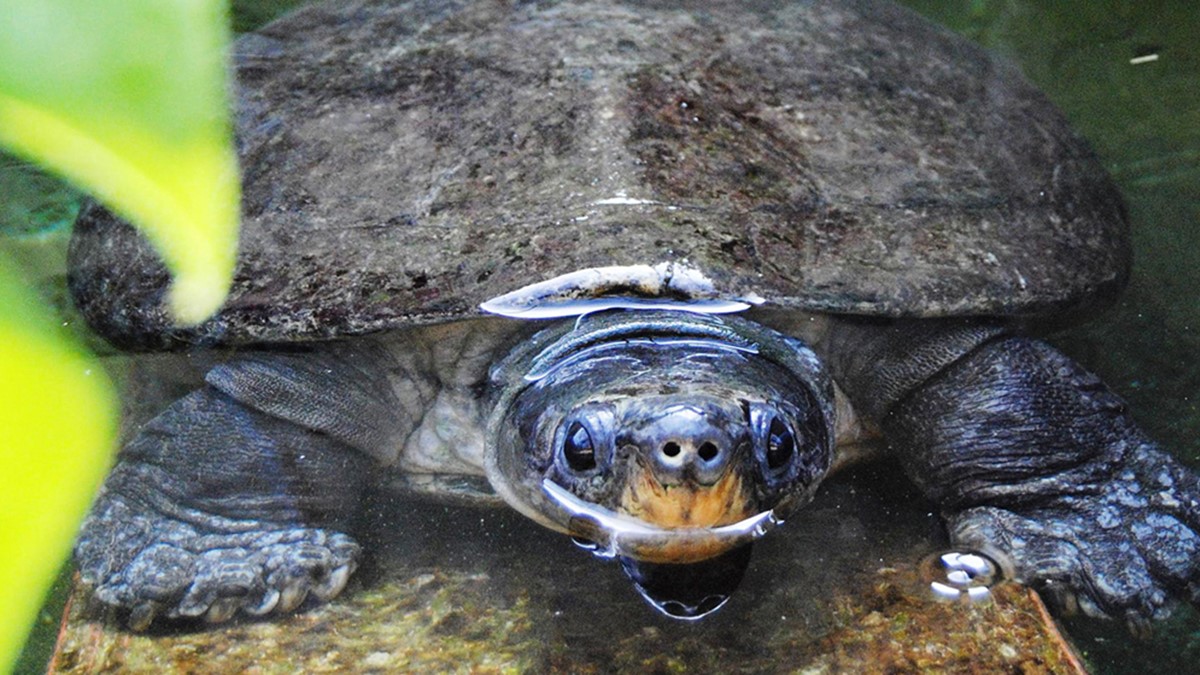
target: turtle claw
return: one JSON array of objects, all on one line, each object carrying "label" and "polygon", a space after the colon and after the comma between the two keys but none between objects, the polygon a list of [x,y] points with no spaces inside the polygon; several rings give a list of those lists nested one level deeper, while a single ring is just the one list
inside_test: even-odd
[{"label": "turtle claw", "polygon": [[1092,600],[1087,595],[1082,596],[1075,596],[1075,606],[1086,616],[1092,618],[1104,618],[1107,614]]},{"label": "turtle claw", "polygon": [[295,580],[280,590],[280,595],[276,609],[282,613],[291,612],[301,604],[307,597],[309,589],[301,580]]},{"label": "turtle claw", "polygon": [[1187,585],[1186,594],[1187,597],[1192,604],[1200,606],[1200,583],[1192,582]]},{"label": "turtle claw", "polygon": [[1076,617],[1082,612],[1076,593],[1064,584],[1049,579],[1039,587],[1040,594],[1044,602],[1048,605],[1055,608],[1062,617]]},{"label": "turtle claw", "polygon": [[1016,578],[1038,589],[1048,601],[1067,613],[1076,608],[1089,617],[1122,619],[1136,636],[1149,630],[1149,622],[1169,616],[1175,595],[1197,604],[1200,574],[1200,483],[1175,461],[1148,444],[1135,449],[1118,472],[1091,490],[1075,489],[1025,508],[986,506],[972,507],[952,517],[952,538],[956,545],[1000,548],[1014,563]]},{"label": "turtle claw", "polygon": [[1130,634],[1136,639],[1145,640],[1150,638],[1153,633],[1151,621],[1134,610],[1127,610],[1125,618],[1126,627]]},{"label": "turtle claw", "polygon": [[212,600],[208,598],[202,598],[193,588],[176,607],[167,613],[171,616],[193,618],[205,615],[211,607]]},{"label": "turtle claw", "polygon": [[214,602],[204,614],[205,621],[213,624],[228,621],[237,611],[241,606],[241,599],[237,598],[224,598]]},{"label": "turtle claw", "polygon": [[127,619],[127,625],[130,630],[134,632],[143,632],[148,628],[160,611],[160,604],[147,601],[136,606],[131,610]]},{"label": "turtle claw", "polygon": [[241,522],[242,531],[213,532],[155,513],[140,511],[117,495],[103,495],[86,523],[76,548],[76,557],[82,576],[93,588],[95,598],[105,605],[130,609],[128,623],[131,630],[144,631],[155,619],[203,617],[209,624],[227,621],[240,610],[251,616],[288,612],[301,605],[310,593],[318,600],[330,599],[343,589],[355,566],[360,547],[347,535],[316,528],[294,527],[253,531],[246,526],[260,523]]},{"label": "turtle claw", "polygon": [[311,592],[314,597],[322,602],[327,601],[341,593],[344,589],[347,583],[352,570],[349,565],[343,565],[333,570],[322,583],[312,588]]},{"label": "turtle claw", "polygon": [[276,589],[269,589],[263,596],[260,602],[256,605],[244,607],[244,611],[251,616],[263,616],[269,613],[275,609],[280,601],[281,595],[280,591]]}]

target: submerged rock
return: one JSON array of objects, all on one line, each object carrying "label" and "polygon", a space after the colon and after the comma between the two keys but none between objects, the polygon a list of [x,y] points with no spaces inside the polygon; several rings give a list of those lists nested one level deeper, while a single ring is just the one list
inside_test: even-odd
[{"label": "submerged rock", "polygon": [[759,544],[743,587],[723,610],[699,622],[679,622],[657,615],[638,599],[616,564],[605,565],[510,512],[380,502],[372,517],[386,517],[374,557],[352,583],[354,591],[286,618],[211,627],[198,623],[149,634],[133,634],[121,628],[117,617],[95,613],[78,589],[68,607],[50,673],[58,673],[527,672],[597,673],[606,672],[983,672],[1072,673],[1084,671],[1035,594],[1013,583],[995,587],[990,601],[969,605],[933,601],[918,573],[920,559],[945,544],[925,503],[899,488],[880,488],[871,473],[872,467],[837,481],[779,537]]}]

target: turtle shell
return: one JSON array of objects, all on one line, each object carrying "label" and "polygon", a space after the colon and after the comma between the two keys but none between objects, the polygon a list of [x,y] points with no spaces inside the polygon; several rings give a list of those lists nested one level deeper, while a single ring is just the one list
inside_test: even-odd
[{"label": "turtle shell", "polygon": [[1130,258],[1126,215],[1118,193],[1094,155],[1050,102],[1012,67],[957,36],[891,4],[858,1],[700,0],[693,2],[450,2],[414,2],[340,2],[304,8],[237,42],[237,134],[244,178],[243,232],[233,292],[218,315],[196,328],[173,327],[162,304],[169,277],[148,247],[129,227],[97,207],[81,216],[71,250],[71,285],[85,316],[110,340],[131,347],[283,341],[337,336],[475,316],[483,301],[582,268],[684,264],[723,296],[753,297],[768,307],[889,316],[1030,315],[1073,308],[1118,290],[1127,280]]}]

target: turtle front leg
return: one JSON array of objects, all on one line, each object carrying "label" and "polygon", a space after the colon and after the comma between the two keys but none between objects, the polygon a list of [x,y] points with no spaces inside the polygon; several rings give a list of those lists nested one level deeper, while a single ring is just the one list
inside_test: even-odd
[{"label": "turtle front leg", "polygon": [[[127,611],[130,627],[144,629],[154,617],[200,617],[221,622],[240,610],[252,616],[292,610],[309,595],[324,601],[340,592],[357,563],[360,548],[346,532],[359,509],[360,497],[374,461],[357,441],[378,442],[403,415],[395,411],[380,381],[372,381],[367,368],[353,368],[335,353],[285,356],[263,355],[220,366],[208,374],[209,385],[182,398],[153,420],[125,447],[83,526],[75,548],[75,558],[82,577],[100,601]],[[358,385],[338,381],[339,377],[357,379]]]},{"label": "turtle front leg", "polygon": [[1133,629],[1168,615],[1174,598],[1200,601],[1200,482],[1195,474],[1162,451],[1135,425],[1122,400],[1094,376],[1044,342],[1006,334],[996,327],[929,322],[881,324],[845,322],[835,330],[832,360],[852,401],[877,422],[914,481],[943,509],[954,544],[996,554],[1010,563],[1018,579],[1038,589],[1062,609],[1082,608],[1088,615],[1124,618]]},{"label": "turtle front leg", "polygon": [[74,553],[81,576],[101,602],[129,611],[130,627],[144,629],[156,615],[225,621],[239,609],[253,615],[294,609],[309,593],[322,600],[338,593],[357,564],[359,546],[342,531],[356,510],[367,457],[324,435],[248,408],[215,389],[205,388],[178,401],[154,420],[125,448],[83,526]]}]

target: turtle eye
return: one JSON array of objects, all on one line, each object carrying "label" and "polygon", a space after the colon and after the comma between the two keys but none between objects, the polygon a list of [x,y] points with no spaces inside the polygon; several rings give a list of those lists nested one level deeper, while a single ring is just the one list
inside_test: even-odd
[{"label": "turtle eye", "polygon": [[769,429],[766,447],[766,462],[769,469],[777,470],[787,465],[795,453],[795,437],[789,426],[777,417],[772,420]]},{"label": "turtle eye", "polygon": [[614,450],[613,430],[616,426],[613,412],[608,404],[589,404],[581,406],[570,412],[564,419],[556,420],[553,435],[549,438],[553,452],[553,464],[557,469],[559,476],[569,482],[576,479],[590,480],[606,476],[604,472],[611,462]]},{"label": "turtle eye", "polygon": [[748,407],[749,422],[755,437],[756,453],[762,470],[773,480],[783,479],[792,473],[791,469],[797,465],[797,460],[802,449],[797,445],[804,439],[798,439],[789,418],[772,406],[751,403]]},{"label": "turtle eye", "polygon": [[563,443],[562,454],[567,464],[573,471],[580,472],[589,471],[597,466],[595,447],[592,437],[587,428],[576,420],[568,426]]}]

